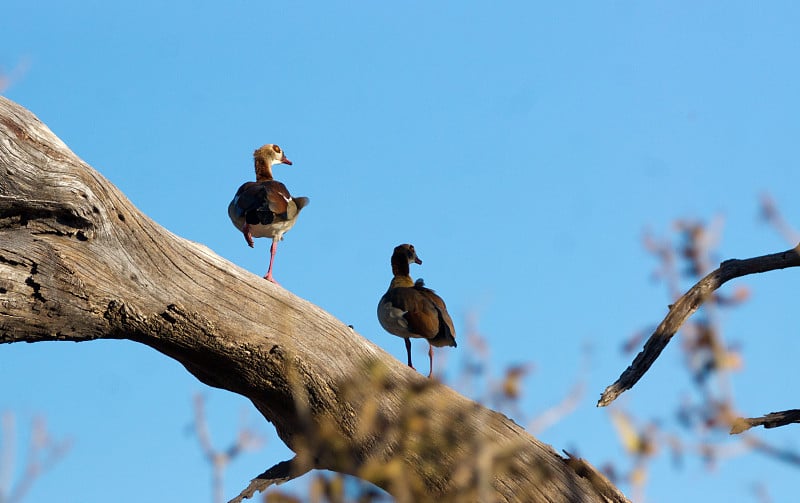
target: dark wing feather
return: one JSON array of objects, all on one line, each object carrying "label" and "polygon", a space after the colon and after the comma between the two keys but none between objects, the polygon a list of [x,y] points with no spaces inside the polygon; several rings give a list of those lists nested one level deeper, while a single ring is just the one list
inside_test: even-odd
[{"label": "dark wing feather", "polygon": [[427,339],[434,346],[456,346],[454,326],[443,300],[431,290],[419,285],[412,287],[395,288],[387,292],[387,298],[393,306],[407,312],[403,316],[408,323],[408,327],[411,332]]},{"label": "dark wing feather", "polygon": [[274,181],[269,181],[267,182],[261,182],[266,186],[267,194],[267,198],[269,202],[269,209],[277,215],[286,215],[288,203],[291,199],[291,195],[285,185],[280,182]]},{"label": "dark wing feather", "polygon": [[389,301],[394,307],[406,312],[403,316],[408,325],[408,330],[412,333],[427,339],[434,337],[438,331],[438,317],[435,308],[431,303],[426,301],[415,289],[407,287],[391,288],[386,294],[381,302]]},{"label": "dark wing feather", "polygon": [[235,207],[238,214],[244,216],[247,223],[252,225],[272,223],[276,216],[286,216],[288,203],[291,197],[285,185],[276,181],[266,181],[264,182],[247,182],[240,187],[235,197]]},{"label": "dark wing feather", "polygon": [[428,337],[430,343],[435,346],[451,346],[456,347],[455,332],[454,325],[443,300],[432,290],[423,286],[424,282],[418,279],[413,289],[417,292],[428,302],[433,305],[437,315],[438,332],[432,337]]}]

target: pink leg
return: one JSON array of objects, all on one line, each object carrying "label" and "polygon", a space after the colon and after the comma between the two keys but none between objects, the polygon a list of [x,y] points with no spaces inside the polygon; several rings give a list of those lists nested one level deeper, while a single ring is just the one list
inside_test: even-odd
[{"label": "pink leg", "polygon": [[405,338],[405,346],[407,351],[408,359],[408,366],[414,369],[412,362],[411,355],[411,343],[409,338]]},{"label": "pink leg", "polygon": [[252,248],[254,247],[254,243],[252,237],[250,226],[249,224],[245,223],[242,230],[245,239],[248,245]]},{"label": "pink leg", "polygon": [[267,273],[264,278],[273,283],[280,286],[278,282],[274,278],[272,275],[272,271],[274,259],[277,249],[277,240],[273,240],[270,251],[270,258],[269,267]]},{"label": "pink leg", "polygon": [[429,379],[432,375],[433,367],[433,349],[432,345],[429,344],[429,348],[428,352],[429,358],[429,373],[428,375]]}]

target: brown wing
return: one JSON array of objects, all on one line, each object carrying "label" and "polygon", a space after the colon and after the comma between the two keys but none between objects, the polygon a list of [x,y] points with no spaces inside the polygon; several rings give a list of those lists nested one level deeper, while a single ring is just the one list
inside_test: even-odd
[{"label": "brown wing", "polygon": [[433,305],[437,314],[438,322],[438,330],[435,336],[429,338],[429,342],[435,346],[457,346],[455,338],[455,329],[451,318],[446,308],[444,301],[432,290],[424,287],[422,282],[418,281],[413,289],[421,295],[428,302]]},{"label": "brown wing", "polygon": [[403,318],[407,321],[409,331],[428,340],[434,346],[456,346],[454,325],[443,300],[433,291],[418,284],[414,287],[400,288],[393,289],[388,292],[386,298],[395,307],[404,311]]},{"label": "brown wing", "polygon": [[269,203],[269,209],[277,215],[286,214],[288,203],[291,199],[291,195],[285,185],[280,182],[274,181],[269,181],[267,182],[261,182],[266,186],[267,196]]},{"label": "brown wing", "polygon": [[234,207],[237,215],[243,216],[248,224],[267,224],[272,223],[276,216],[285,216],[290,198],[288,190],[281,182],[273,181],[247,182],[240,187],[234,199]]},{"label": "brown wing", "polygon": [[[402,316],[407,325],[407,329],[411,336],[422,337],[428,339],[435,337],[439,330],[439,321],[437,311],[434,305],[413,288],[407,287],[400,287],[389,290],[381,300],[381,303],[387,302],[391,303],[392,307],[404,312]],[[398,326],[401,332],[403,327]]]}]

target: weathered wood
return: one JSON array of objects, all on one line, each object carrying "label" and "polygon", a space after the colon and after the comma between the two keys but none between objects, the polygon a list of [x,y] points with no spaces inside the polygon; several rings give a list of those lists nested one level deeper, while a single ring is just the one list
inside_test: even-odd
[{"label": "weathered wood", "polygon": [[626,501],[623,496],[586,462],[565,459],[503,415],[487,409],[406,367],[320,308],[220,258],[208,248],[169,233],[135,208],[116,187],[76,156],[29,111],[0,96],[0,343],[64,340],[127,339],[147,345],[176,360],[202,382],[248,397],[297,456],[291,464],[298,473],[313,467],[353,474],[387,489],[400,501]]}]

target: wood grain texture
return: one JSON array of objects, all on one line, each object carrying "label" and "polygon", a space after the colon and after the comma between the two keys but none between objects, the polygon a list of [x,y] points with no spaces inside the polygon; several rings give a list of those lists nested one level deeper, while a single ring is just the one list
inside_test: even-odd
[{"label": "wood grain texture", "polygon": [[173,235],[140,212],[116,187],[74,154],[29,111],[0,96],[0,343],[64,340],[126,339],[142,343],[176,360],[200,381],[247,397],[298,455],[292,462],[300,472],[315,467],[353,474],[384,487],[400,501],[626,501],[624,497],[587,463],[560,456],[551,447],[536,440],[514,422],[413,371],[320,308],[224,260],[204,246]]}]

